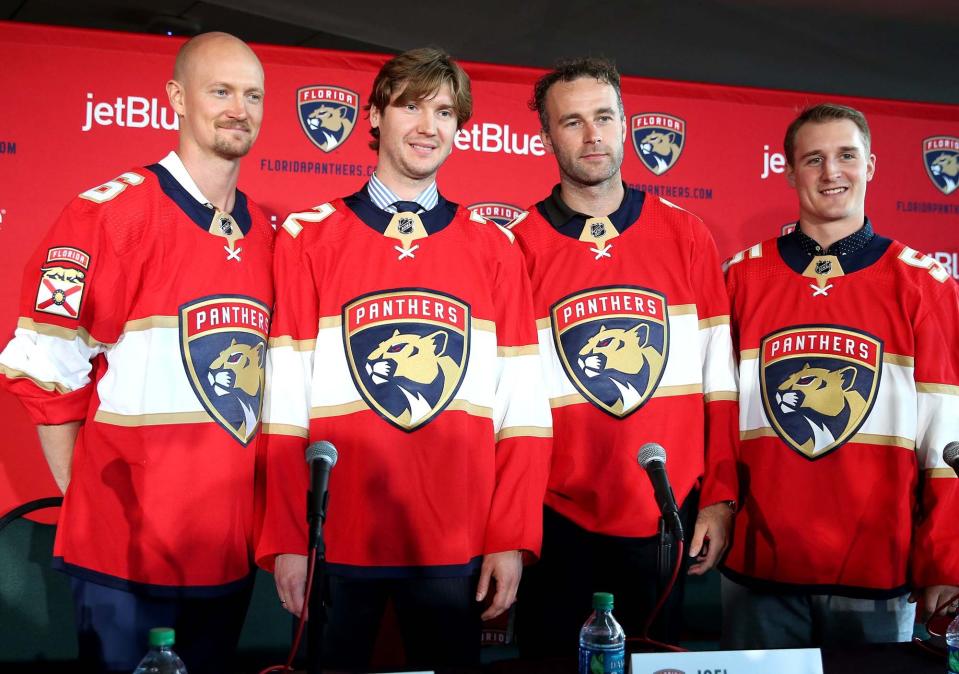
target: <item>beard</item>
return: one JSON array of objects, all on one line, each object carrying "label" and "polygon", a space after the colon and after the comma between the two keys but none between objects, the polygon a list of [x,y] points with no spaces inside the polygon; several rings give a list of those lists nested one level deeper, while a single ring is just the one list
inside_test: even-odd
[{"label": "beard", "polygon": [[607,182],[619,173],[623,159],[623,146],[611,147],[608,163],[606,165],[590,167],[584,163],[579,162],[576,158],[564,153],[556,155],[558,165],[562,174],[574,182],[584,186],[595,186]]},{"label": "beard", "polygon": [[[213,149],[216,154],[222,158],[232,160],[244,157],[250,150],[254,140],[253,135],[249,133],[238,139],[233,137],[230,132],[230,128],[226,126],[224,134],[217,133],[214,139]],[[245,130],[249,131],[249,126],[243,126]]]}]

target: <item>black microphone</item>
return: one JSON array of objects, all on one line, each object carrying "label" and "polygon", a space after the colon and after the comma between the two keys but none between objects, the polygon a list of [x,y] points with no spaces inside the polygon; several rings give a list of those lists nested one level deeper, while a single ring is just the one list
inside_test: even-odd
[{"label": "black microphone", "polygon": [[956,472],[957,476],[959,476],[959,442],[953,441],[947,444],[943,450],[943,461]]},{"label": "black microphone", "polygon": [[311,477],[310,489],[307,495],[307,517],[309,524],[309,545],[311,549],[317,546],[321,539],[322,526],[325,521],[328,496],[328,488],[330,472],[337,462],[338,454],[336,449],[329,441],[319,441],[309,445],[306,450],[306,460],[309,465]]},{"label": "black microphone", "polygon": [[646,472],[651,482],[660,511],[665,522],[679,540],[683,540],[683,531],[678,509],[665,467],[666,459],[665,449],[659,443],[646,443],[640,449],[638,456],[638,462]]}]

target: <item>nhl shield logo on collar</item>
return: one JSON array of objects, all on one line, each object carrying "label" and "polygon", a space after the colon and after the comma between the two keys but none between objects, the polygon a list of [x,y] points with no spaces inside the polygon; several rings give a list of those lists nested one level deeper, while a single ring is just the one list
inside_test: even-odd
[{"label": "nhl shield logo on collar", "polygon": [[302,128],[312,143],[321,150],[328,153],[333,151],[345,142],[352,132],[356,122],[359,106],[359,95],[355,92],[338,86],[322,85],[314,85],[297,89],[297,107]]},{"label": "nhl shield logo on collar", "polygon": [[642,113],[631,117],[631,131],[635,152],[646,168],[656,175],[662,175],[674,166],[682,153],[686,136],[686,122],[675,116],[663,113]]},{"label": "nhl shield logo on collar", "polygon": [[427,424],[450,404],[463,381],[469,356],[471,318],[469,305],[453,296],[424,289],[410,288],[360,296],[343,307],[343,339],[351,374],[358,391],[366,403],[384,419],[401,430],[411,432]]},{"label": "nhl shield logo on collar", "polygon": [[198,399],[210,417],[244,446],[248,445],[258,430],[263,394],[267,336],[269,331],[270,309],[255,299],[241,296],[214,296],[199,299],[181,306],[179,310],[179,326],[181,354],[186,374]]},{"label": "nhl shield logo on collar", "polygon": [[875,402],[881,376],[883,347],[882,342],[868,333],[846,328],[813,325],[791,327],[763,338],[760,349],[760,387],[767,418],[778,436],[791,448],[808,459],[817,459],[839,448],[853,437],[864,423]]},{"label": "nhl shield logo on collar", "polygon": [[636,411],[652,396],[662,377],[668,356],[669,328],[665,295],[652,290],[631,286],[612,286],[591,289],[564,298],[551,307],[551,321],[556,349],[568,377],[575,387],[595,406],[614,417],[623,418]]},{"label": "nhl shield logo on collar", "polygon": [[954,192],[959,184],[959,137],[939,136],[925,139],[923,143],[923,159],[927,174],[935,186],[944,194],[948,195]]}]

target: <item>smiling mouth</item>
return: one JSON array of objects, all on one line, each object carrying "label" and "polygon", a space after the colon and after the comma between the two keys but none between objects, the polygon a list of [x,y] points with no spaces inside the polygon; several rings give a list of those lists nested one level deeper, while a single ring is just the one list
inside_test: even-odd
[{"label": "smiling mouth", "polygon": [[820,190],[820,194],[827,196],[831,196],[841,194],[846,192],[850,188],[846,187],[837,187],[828,189]]}]

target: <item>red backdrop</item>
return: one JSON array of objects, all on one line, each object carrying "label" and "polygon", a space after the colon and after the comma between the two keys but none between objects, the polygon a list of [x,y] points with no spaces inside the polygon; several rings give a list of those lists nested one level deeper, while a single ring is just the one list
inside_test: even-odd
[{"label": "red backdrop", "polygon": [[[800,107],[824,100],[838,100],[862,109],[870,119],[878,172],[868,191],[867,211],[879,231],[934,256],[956,276],[959,245],[959,190],[953,192],[926,166],[940,154],[959,155],[959,107],[931,105],[630,78],[623,79],[623,98],[630,129],[623,166],[625,179],[700,214],[711,229],[724,258],[780,231],[796,217],[796,199],[782,176],[781,134]],[[155,162],[176,145],[174,118],[163,89],[182,39],[57,28],[0,22],[0,89],[7,94],[0,112],[0,340],[7,341],[15,326],[22,264],[41,234],[71,197],[138,165]],[[376,163],[362,110],[356,113],[354,129],[333,151],[324,151],[308,135],[308,115],[323,99],[339,103],[337,114],[350,118],[355,105],[362,106],[383,56],[270,46],[255,46],[266,70],[266,112],[260,138],[244,164],[239,185],[277,218],[356,190]],[[558,178],[553,159],[543,154],[536,117],[526,106],[539,70],[464,62],[473,83],[475,113],[457,138],[454,153],[441,172],[439,186],[446,197],[466,205],[489,203],[524,207],[542,198]],[[0,440],[0,514],[27,500],[57,493],[25,414],[12,397],[0,391],[0,413],[5,431]],[[668,123],[680,155],[665,172],[656,175],[641,159],[633,140],[634,123],[641,138],[655,120]]]}]

